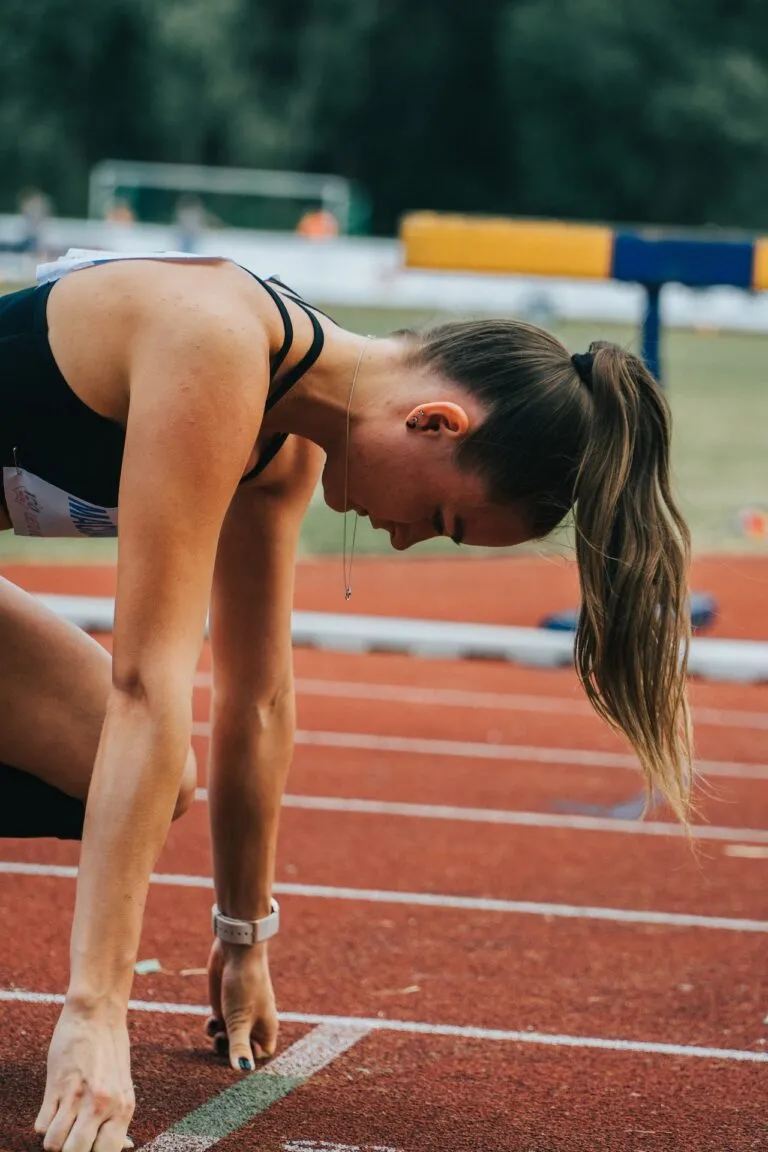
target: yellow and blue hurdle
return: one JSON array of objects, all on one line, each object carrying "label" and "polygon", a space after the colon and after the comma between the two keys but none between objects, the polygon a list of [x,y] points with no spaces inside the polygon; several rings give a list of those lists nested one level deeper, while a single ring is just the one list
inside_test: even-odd
[{"label": "yellow and blue hurdle", "polygon": [[642,354],[651,372],[661,381],[660,332],[660,292],[664,284],[672,282],[695,288],[729,286],[751,291],[768,290],[768,238],[672,232],[657,228],[624,229],[598,225],[541,220],[474,217],[428,212],[409,213],[401,223],[401,235],[407,267],[493,274],[624,281],[638,283],[645,289],[647,301],[642,327]]}]

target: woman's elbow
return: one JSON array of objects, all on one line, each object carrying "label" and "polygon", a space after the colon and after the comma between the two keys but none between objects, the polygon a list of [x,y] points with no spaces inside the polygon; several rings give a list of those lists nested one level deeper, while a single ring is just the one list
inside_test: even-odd
[{"label": "woman's elbow", "polygon": [[176,820],[186,813],[195,801],[197,788],[197,765],[194,750],[190,747],[188,751],[181,783],[172,819]]}]

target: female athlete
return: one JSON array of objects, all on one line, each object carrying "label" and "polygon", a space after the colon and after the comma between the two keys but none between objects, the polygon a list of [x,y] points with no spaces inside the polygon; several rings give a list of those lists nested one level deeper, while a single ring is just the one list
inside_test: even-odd
[{"label": "female athlete", "polygon": [[214,674],[209,789],[217,912],[210,960],[211,1032],[227,1043],[231,1065],[245,1070],[274,1049],[277,1025],[265,943],[279,920],[272,892],[279,808],[291,754],[294,719],[290,623],[296,544],[302,517],[319,478],[329,507],[366,516],[401,550],[440,534],[469,545],[510,545],[546,535],[573,507],[583,607],[576,642],[577,671],[592,703],[635,747],[649,788],[660,790],[683,821],[689,808],[689,724],[684,692],[688,537],[669,487],[669,419],[665,401],[640,360],[617,346],[601,343],[574,357],[549,333],[513,320],[477,320],[371,340],[341,329],[277,280],[263,280],[225,259],[73,255],[43,270],[43,284],[0,298],[0,451],[3,479],[0,527],[29,535],[114,535],[120,538],[113,656],[14,586],[0,581],[0,835],[82,838],[67,995],[49,1050],[46,1092],[36,1125],[49,1151],[116,1152],[125,1146],[134,1105],[126,1014],[150,874],[171,823],[193,799],[197,773],[190,750],[192,686],[209,611]]}]

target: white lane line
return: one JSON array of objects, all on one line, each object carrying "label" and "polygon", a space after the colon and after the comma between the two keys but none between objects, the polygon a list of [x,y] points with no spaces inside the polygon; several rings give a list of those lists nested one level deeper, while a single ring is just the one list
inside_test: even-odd
[{"label": "white lane line", "polygon": [[[364,1018],[287,1012],[278,1014],[281,1022],[316,1025],[327,1024],[364,1027],[369,1031],[389,1031],[403,1034],[440,1036],[455,1038],[545,1045],[555,1047],[598,1049],[611,1051],[641,1053],[763,1063],[768,1062],[768,1053],[745,1050],[585,1036],[528,1031],[503,1030],[469,1026],[427,1023],[380,1018]],[[205,1005],[131,1000],[128,1005],[131,1010],[155,1013],[209,1017],[210,1009]],[[61,994],[0,989],[0,1001],[42,1004],[62,1004],[65,997]]]},{"label": "white lane line", "polygon": [[396,1148],[392,1146],[361,1144],[350,1145],[333,1141],[317,1140],[313,1139],[307,1140],[288,1140],[283,1143],[282,1152],[401,1152]]},{"label": "white lane line", "polygon": [[[518,761],[597,768],[617,768],[639,770],[637,758],[631,754],[614,753],[586,750],[406,737],[356,733],[297,730],[294,743],[305,746],[340,748],[352,750],[416,754],[433,757],[442,756],[500,761]],[[768,764],[755,764],[727,761],[699,760],[694,763],[696,771],[705,776],[725,776],[748,779],[768,779]],[[210,737],[210,723],[197,722],[192,725],[192,735],[200,737]]]},{"label": "white lane line", "polygon": [[768,859],[768,847],[758,846],[750,844],[738,843],[733,843],[725,845],[724,854],[728,856],[749,859]]},{"label": "white lane line", "polygon": [[[609,818],[575,814],[559,814],[373,800],[285,794],[283,798],[283,808],[339,813],[365,814],[510,826],[680,838],[684,836],[683,827],[670,821]],[[703,825],[694,825],[692,829],[693,838],[710,841],[741,841],[768,845],[768,829],[751,829]],[[208,802],[207,788],[197,788],[194,798],[200,802]]]},{"label": "white lane line", "polygon": [[[329,698],[354,699],[432,707],[446,707],[484,710],[544,713],[548,715],[574,715],[598,719],[592,707],[583,700],[530,694],[477,691],[445,688],[326,680],[309,678],[296,678],[295,683],[297,694]],[[708,726],[768,730],[768,712],[694,707],[691,714],[698,726]],[[195,677],[195,687],[212,688],[212,673],[200,672]]]},{"label": "white lane line", "polygon": [[367,1035],[371,1028],[363,1022],[327,1020],[316,1025],[313,1031],[301,1039],[266,1066],[264,1070],[265,1074],[285,1076],[304,1079],[317,1073]]},{"label": "white lane line", "polygon": [[[703,928],[737,932],[768,933],[768,921],[752,919],[574,905],[401,891],[341,887],[283,882],[274,884],[274,894],[310,898],[445,909],[598,921],[623,924],[636,924],[683,928]],[[74,866],[50,865],[6,861],[0,863],[0,874],[76,879],[77,870]],[[151,884],[163,886],[212,889],[213,881],[210,877],[181,874],[152,873]]]},{"label": "white lane line", "polygon": [[350,1145],[345,1143],[313,1139],[305,1140],[286,1140],[282,1146],[282,1152],[401,1152],[393,1146],[361,1144]]},{"label": "white lane line", "polygon": [[145,1146],[145,1152],[204,1152],[240,1130],[253,1119],[305,1083],[316,1073],[327,1066],[371,1031],[363,1024],[323,1022],[263,1068],[237,1081],[188,1114]]},{"label": "white lane line", "polygon": [[216,1141],[205,1137],[190,1135],[179,1136],[172,1132],[162,1134],[147,1145],[142,1145],[143,1152],[182,1152],[206,1152]]}]

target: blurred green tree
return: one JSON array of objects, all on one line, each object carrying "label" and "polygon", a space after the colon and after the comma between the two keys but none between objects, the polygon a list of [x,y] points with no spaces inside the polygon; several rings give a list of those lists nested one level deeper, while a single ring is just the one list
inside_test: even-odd
[{"label": "blurred green tree", "polygon": [[630,221],[767,229],[763,190],[768,167],[768,8],[759,0],[485,0],[477,5],[457,0],[228,0],[94,0],[3,0],[4,34],[0,42],[0,208],[12,209],[19,188],[34,183],[49,192],[59,213],[84,213],[89,168],[105,157],[334,171],[360,182],[371,195],[373,231],[391,233],[401,212],[418,207]]},{"label": "blurred green tree", "polygon": [[51,196],[59,214],[81,214],[85,211],[88,173],[94,163],[118,149],[121,155],[154,158],[162,155],[163,143],[156,132],[151,6],[143,0],[66,0],[3,0],[3,34],[0,40],[0,193],[4,209],[11,210],[20,187],[37,184]]}]

